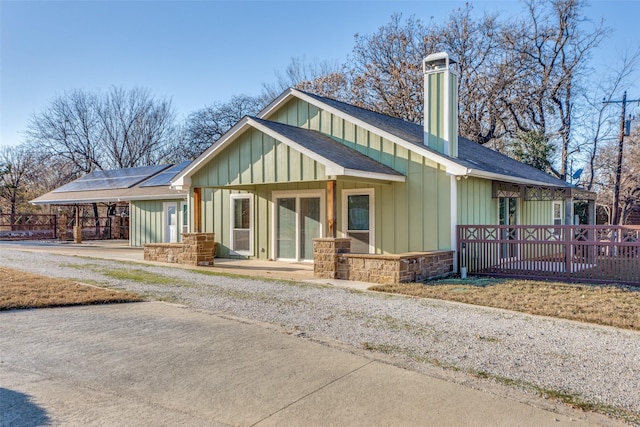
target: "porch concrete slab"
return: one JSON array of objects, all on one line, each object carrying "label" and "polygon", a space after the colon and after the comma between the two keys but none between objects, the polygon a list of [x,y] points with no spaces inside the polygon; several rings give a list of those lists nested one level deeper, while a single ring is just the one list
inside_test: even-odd
[{"label": "porch concrete slab", "polygon": [[574,426],[589,425],[588,417],[576,410],[575,415],[559,414],[527,404],[387,365],[360,355],[294,337],[262,324],[193,311],[184,307],[160,303],[135,303],[116,305],[0,312],[0,423],[21,426],[46,424],[75,426],[84,425],[377,425],[541,425]]}]

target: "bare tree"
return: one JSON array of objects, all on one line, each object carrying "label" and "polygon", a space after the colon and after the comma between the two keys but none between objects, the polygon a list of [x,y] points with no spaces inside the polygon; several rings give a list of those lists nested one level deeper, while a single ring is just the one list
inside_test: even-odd
[{"label": "bare tree", "polygon": [[246,95],[237,95],[226,102],[213,104],[190,114],[186,122],[184,129],[184,137],[185,144],[181,144],[181,157],[188,159],[192,159],[196,157],[215,142],[243,117],[247,115],[256,115],[264,106],[262,97],[254,97]]},{"label": "bare tree", "polygon": [[11,223],[13,223],[15,215],[22,206],[29,200],[30,192],[30,183],[32,179],[35,168],[35,159],[32,152],[24,145],[18,146],[0,146],[0,206],[8,208],[11,215]]},{"label": "bare tree", "polygon": [[276,83],[263,84],[262,102],[265,106],[288,88],[293,87],[315,93],[322,96],[330,96],[336,99],[341,99],[344,95],[347,79],[343,71],[343,67],[335,62],[315,60],[309,63],[305,57],[293,57],[283,73],[276,71]]},{"label": "bare tree", "polygon": [[599,154],[603,141],[613,139],[618,137],[619,112],[612,108],[607,108],[609,103],[621,92],[622,88],[632,84],[631,79],[640,64],[640,48],[634,52],[623,52],[618,62],[608,70],[606,74],[597,79],[597,85],[589,92],[583,94],[583,103],[582,116],[580,120],[583,135],[578,135],[578,138],[584,141],[581,148],[588,153],[586,160],[588,166],[587,177],[583,182],[586,189],[592,190],[595,184],[596,172],[596,158]]},{"label": "bare tree", "polygon": [[162,161],[167,148],[173,144],[175,136],[174,117],[170,100],[156,100],[147,89],[135,88],[127,91],[121,88],[112,87],[110,91],[103,97],[98,105],[97,113],[101,126],[101,147],[104,151],[105,161],[110,167],[123,168],[155,164]]},{"label": "bare tree", "polygon": [[32,116],[27,131],[27,139],[30,145],[39,152],[46,152],[53,157],[60,157],[70,160],[81,173],[89,173],[94,170],[98,170],[149,165],[162,162],[169,146],[174,143],[175,120],[170,101],[154,99],[147,90],[139,89],[125,90],[114,86],[107,94],[93,93],[81,90],[75,90],[56,97],[50,104],[39,113]]},{"label": "bare tree", "polygon": [[587,22],[580,13],[585,6],[584,0],[554,0],[550,2],[539,0],[528,0],[526,3],[528,16],[504,32],[506,42],[513,53],[512,58],[519,63],[518,69],[529,70],[518,87],[523,90],[522,95],[510,110],[514,121],[521,131],[539,130],[543,132],[552,140],[557,139],[560,147],[560,167],[551,171],[563,180],[567,177],[569,156],[575,152],[571,144],[572,121],[575,115],[574,110],[590,53],[608,33],[601,22],[586,30]]},{"label": "bare tree", "polygon": [[[596,172],[594,182],[594,188],[598,193],[599,204],[604,205],[609,216],[609,222],[615,225],[626,223],[628,216],[636,207],[640,206],[640,147],[637,143],[640,139],[639,131],[634,131],[627,139],[629,143],[624,146],[624,159],[619,186],[619,214],[615,214],[614,208],[616,204],[614,190],[616,180],[618,145],[617,141],[610,141],[600,149],[595,161]],[[618,222],[614,219],[618,217]]]},{"label": "bare tree", "polygon": [[355,44],[350,61],[350,77],[352,81],[352,97],[350,101],[356,105],[412,122],[423,122],[422,60],[427,52],[431,53],[437,51],[440,45],[434,29],[426,27],[420,20],[410,16],[405,22],[400,14],[394,14],[389,23],[372,35],[355,35]]}]

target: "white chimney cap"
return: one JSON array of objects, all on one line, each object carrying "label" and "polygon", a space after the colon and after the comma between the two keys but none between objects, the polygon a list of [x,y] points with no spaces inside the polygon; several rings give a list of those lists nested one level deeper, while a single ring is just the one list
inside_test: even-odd
[{"label": "white chimney cap", "polygon": [[423,61],[423,72],[425,73],[443,69],[448,69],[450,65],[456,64],[458,62],[454,59],[449,57],[449,55],[445,52],[440,52],[428,55]]}]

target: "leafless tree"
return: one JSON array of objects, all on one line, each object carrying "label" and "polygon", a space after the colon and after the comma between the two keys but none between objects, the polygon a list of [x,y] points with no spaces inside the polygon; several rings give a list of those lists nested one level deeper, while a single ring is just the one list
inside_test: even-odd
[{"label": "leafless tree", "polygon": [[436,52],[440,45],[435,29],[425,26],[422,21],[413,17],[404,20],[400,14],[394,14],[390,22],[371,35],[356,35],[352,56],[349,61],[351,65],[349,73],[352,89],[351,102],[358,106],[417,123],[423,121],[422,61],[426,53]]},{"label": "leafless tree", "polygon": [[0,207],[8,208],[11,215],[11,223],[13,223],[13,218],[18,211],[29,199],[31,195],[29,185],[33,178],[33,174],[35,170],[35,158],[32,152],[24,145],[18,146],[4,146],[0,147]]},{"label": "leafless tree", "polygon": [[70,160],[81,173],[89,173],[94,170],[131,167],[161,163],[168,150],[167,147],[174,143],[175,119],[171,102],[167,100],[157,100],[147,90],[138,88],[127,91],[121,88],[114,87],[105,94],[76,90],[58,96],[39,113],[32,116],[26,133],[28,142],[37,152],[47,152],[52,157],[60,157]]},{"label": "leafless tree", "polygon": [[[624,147],[624,157],[619,192],[619,224],[625,224],[630,213],[640,205],[640,144],[640,133],[636,130],[626,139],[628,143]],[[609,222],[613,222],[615,217],[613,209],[614,203],[614,188],[617,165],[616,164],[618,145],[616,141],[609,141],[600,150],[594,161],[596,171],[594,182],[594,188],[598,193],[598,200],[600,205],[604,205],[609,216]]]},{"label": "leafless tree", "polygon": [[292,87],[312,92],[322,96],[331,97],[335,99],[344,100],[348,81],[344,73],[342,66],[335,62],[315,60],[309,63],[305,57],[293,57],[283,73],[276,71],[276,83],[263,83],[262,103],[266,105],[288,88]]},{"label": "leafless tree", "polygon": [[226,102],[212,104],[189,115],[185,125],[183,138],[186,143],[182,144],[181,152],[181,156],[186,159],[192,159],[196,157],[215,142],[243,117],[247,115],[256,115],[264,106],[262,97],[254,97],[246,95],[239,95]]},{"label": "leafless tree", "polygon": [[539,0],[527,0],[527,17],[504,32],[505,39],[511,51],[513,60],[520,64],[517,68],[529,70],[518,87],[523,91],[519,99],[511,109],[513,120],[521,131],[539,130],[552,140],[557,139],[560,150],[560,168],[551,170],[563,181],[567,177],[569,157],[576,150],[571,144],[572,121],[575,115],[574,109],[578,95],[581,93],[588,57],[608,33],[602,23],[591,24],[584,19],[581,14],[586,2],[582,0],[554,0],[550,2]]},{"label": "leafless tree", "polygon": [[594,189],[596,174],[596,160],[604,141],[618,138],[619,124],[619,111],[608,106],[610,102],[622,92],[624,88],[632,84],[632,79],[640,64],[640,48],[634,52],[627,51],[622,53],[620,59],[603,75],[597,79],[598,82],[591,91],[585,91],[583,95],[581,124],[581,134],[576,135],[578,139],[584,141],[580,149],[588,153],[586,158],[587,166],[587,177],[583,181],[583,186],[589,190]]}]

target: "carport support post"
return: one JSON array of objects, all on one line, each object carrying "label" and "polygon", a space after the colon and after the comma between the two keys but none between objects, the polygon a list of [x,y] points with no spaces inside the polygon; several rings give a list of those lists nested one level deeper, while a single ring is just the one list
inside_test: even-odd
[{"label": "carport support post", "polygon": [[80,223],[80,213],[79,206],[76,206],[75,213],[74,236],[74,242],[77,243],[82,243],[82,226]]}]

